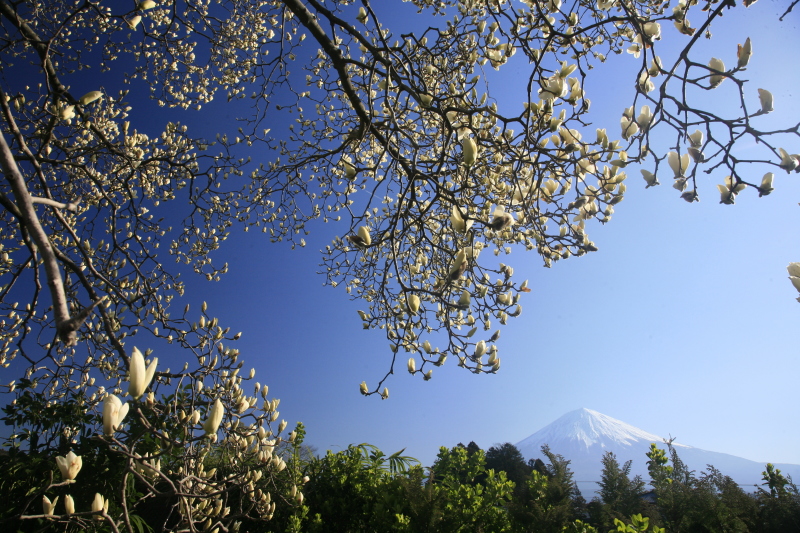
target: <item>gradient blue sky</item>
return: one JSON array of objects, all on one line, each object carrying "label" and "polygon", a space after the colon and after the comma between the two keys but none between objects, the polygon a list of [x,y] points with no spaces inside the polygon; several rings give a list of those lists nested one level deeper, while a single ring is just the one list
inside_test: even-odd
[{"label": "gradient blue sky", "polygon": [[[303,421],[308,431],[307,442],[322,451],[368,441],[389,453],[402,449],[429,466],[439,447],[473,440],[483,447],[504,441],[517,442],[571,409],[587,407],[686,444],[760,461],[800,463],[798,401],[800,308],[784,267],[791,261],[800,261],[800,177],[776,171],[775,193],[760,199],[751,190],[740,195],[735,206],[719,205],[716,187],[724,175],[703,178],[699,203],[688,205],[668,183],[647,191],[637,169],[629,168],[628,193],[609,224],[589,232],[601,251],[543,268],[539,256],[518,250],[505,261],[515,266],[517,279],[529,279],[532,292],[523,298],[524,313],[504,328],[499,344],[502,368],[498,375],[472,375],[449,361],[427,383],[402,371],[388,382],[390,399],[364,398],[357,392],[360,381],[376,382],[388,368],[391,354],[381,331],[363,331],[356,311],[365,306],[350,301],[344,290],[322,287],[318,250],[348,229],[343,225],[313,224],[304,250],[270,244],[262,233],[236,234],[222,249],[231,271],[217,284],[190,275],[185,279],[191,299],[206,299],[222,325],[245,332],[238,344],[247,364],[281,401],[281,416],[290,422]],[[757,87],[772,90],[777,111],[761,119],[763,126],[792,125],[798,121],[797,72],[790,54],[800,42],[795,12],[780,24],[775,14],[783,3],[763,1],[748,9],[734,9],[714,29],[714,40],[700,43],[699,62],[716,55],[732,66],[736,59],[736,44],[751,36],[754,52],[747,74],[751,106],[757,106]],[[617,132],[621,113],[632,98],[635,61],[626,53],[594,72],[587,90],[596,124]],[[396,35],[420,22],[411,6],[397,2],[376,7],[387,10],[386,23]],[[508,81],[491,88],[501,107],[523,101]],[[722,104],[735,95],[730,81],[710,95]],[[525,73],[523,63],[509,65],[499,73],[510,81]],[[674,34],[665,27],[665,40]]]},{"label": "gradient blue sky", "polygon": [[[186,273],[187,298],[174,304],[180,310],[188,301],[196,312],[204,299],[221,326],[244,332],[236,345],[260,382],[270,385],[270,396],[281,398],[281,418],[307,425],[307,442],[322,451],[368,441],[390,454],[401,449],[430,466],[439,448],[473,440],[483,447],[521,440],[570,410],[587,407],[686,444],[756,460],[800,464],[800,403],[798,399],[800,307],[785,268],[790,261],[800,261],[800,176],[776,172],[774,194],[760,199],[751,190],[739,195],[735,206],[719,205],[717,187],[724,175],[703,178],[699,203],[688,205],[668,183],[646,191],[637,168],[628,168],[628,191],[609,225],[589,229],[600,251],[544,268],[538,255],[518,250],[504,261],[515,266],[515,279],[528,279],[532,292],[522,297],[523,314],[504,328],[498,345],[503,366],[497,375],[475,375],[457,367],[452,358],[426,382],[405,372],[406,353],[401,355],[398,374],[389,380],[390,398],[386,401],[359,395],[359,382],[375,383],[387,371],[392,354],[381,331],[364,331],[356,310],[366,307],[350,300],[343,288],[322,287],[318,251],[348,228],[343,224],[311,224],[306,248],[291,250],[258,232],[234,232],[217,257],[230,264],[230,272],[217,284]],[[800,43],[797,12],[778,24],[776,13],[786,3],[762,0],[748,10],[734,9],[714,28],[714,40],[700,43],[699,62],[720,56],[728,66],[735,64],[736,44],[751,36],[754,52],[747,74],[751,106],[757,107],[757,87],[773,91],[776,111],[760,120],[764,128],[795,125],[800,119],[795,51]],[[625,53],[592,72],[587,90],[596,124],[584,134],[592,137],[597,126],[618,137],[620,114],[633,98],[636,61]],[[489,76],[499,107],[520,105],[524,97],[513,82],[527,75],[523,60]],[[414,7],[398,1],[372,3],[396,36],[421,24]],[[223,99],[205,107],[201,117],[179,116],[182,122],[210,123],[215,128],[232,114]],[[157,348],[159,360],[177,369],[184,359],[176,347]],[[735,105],[731,81],[714,91],[715,105]],[[235,135],[237,124],[229,121],[227,134]],[[800,152],[797,141],[786,149]],[[172,115],[152,114],[151,121]],[[665,40],[675,33],[665,27]]]}]

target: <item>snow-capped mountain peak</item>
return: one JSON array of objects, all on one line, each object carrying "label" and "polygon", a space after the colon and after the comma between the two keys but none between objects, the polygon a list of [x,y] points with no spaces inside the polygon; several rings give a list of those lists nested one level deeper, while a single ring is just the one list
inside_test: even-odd
[{"label": "snow-capped mountain peak", "polygon": [[538,431],[519,443],[520,448],[536,444],[538,448],[543,444],[548,444],[552,447],[567,440],[573,446],[581,444],[587,448],[597,444],[604,448],[611,445],[620,445],[629,446],[634,443],[643,441],[649,442],[663,443],[663,438],[645,431],[593,410],[583,408],[567,413],[552,423]]},{"label": "snow-capped mountain peak", "polygon": [[[593,410],[583,408],[568,413],[515,445],[526,459],[543,458],[542,446],[547,445],[552,453],[559,454],[569,461],[576,480],[584,485],[581,489],[589,492],[597,490],[597,482],[601,476],[603,454],[609,451],[615,454],[620,465],[632,460],[631,475],[641,475],[644,479],[648,479],[647,460],[646,455],[652,442],[662,449],[667,447],[663,438]],[[684,463],[698,474],[711,464],[744,486],[753,487],[760,483],[764,464],[726,454],[703,450],[673,441],[673,446]],[[800,465],[779,464],[780,469],[796,479],[800,478]]]}]

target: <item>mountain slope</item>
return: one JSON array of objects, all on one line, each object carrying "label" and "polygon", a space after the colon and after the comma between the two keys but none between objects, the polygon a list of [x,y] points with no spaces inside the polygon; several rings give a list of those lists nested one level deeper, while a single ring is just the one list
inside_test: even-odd
[{"label": "mountain slope", "polygon": [[[598,412],[584,408],[568,413],[518,443],[517,447],[526,459],[544,458],[540,447],[548,445],[551,451],[571,461],[571,467],[582,491],[587,497],[597,490],[596,482],[600,480],[602,468],[601,459],[606,451],[612,451],[621,465],[632,459],[631,475],[641,475],[643,479],[649,480],[646,455],[651,443],[655,442],[661,448],[667,448],[663,438]],[[726,454],[699,449],[675,442],[673,445],[682,461],[698,475],[710,464],[732,478],[746,490],[755,490],[755,486],[762,484],[761,475],[765,464]],[[775,464],[783,473],[791,475],[795,480],[800,481],[800,465]]]}]

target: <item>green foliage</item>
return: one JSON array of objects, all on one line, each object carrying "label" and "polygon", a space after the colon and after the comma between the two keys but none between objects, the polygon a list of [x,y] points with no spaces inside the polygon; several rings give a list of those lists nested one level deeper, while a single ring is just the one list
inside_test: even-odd
[{"label": "green foliage", "polygon": [[563,528],[562,533],[598,533],[598,530],[592,526],[578,519]]},{"label": "green foliage", "polygon": [[398,520],[396,515],[402,513],[403,505],[392,496],[397,494],[397,490],[393,490],[394,476],[414,471],[415,459],[401,455],[402,451],[387,456],[377,448],[368,444],[350,445],[346,450],[335,453],[328,451],[325,456],[311,461],[304,470],[310,480],[303,490],[306,496],[305,504],[311,511],[306,531],[347,532],[376,531],[392,531],[394,526],[408,522],[405,518]]},{"label": "green foliage", "polygon": [[590,511],[595,521],[605,529],[612,527],[615,519],[620,519],[644,512],[648,504],[641,498],[645,491],[645,484],[639,475],[629,479],[632,462],[630,460],[621,467],[613,453],[607,452],[602,459],[603,469],[601,475],[599,498],[591,504]]},{"label": "green foliage", "polygon": [[573,481],[573,474],[569,467],[569,461],[559,454],[555,454],[546,446],[542,446],[542,453],[548,459],[548,463],[542,463],[541,469],[534,469],[526,481],[525,490],[515,500],[511,510],[515,531],[548,532],[560,532],[578,519],[581,497],[577,486]]},{"label": "green foliage", "polygon": [[646,532],[655,533],[665,533],[665,529],[659,527],[654,525],[652,528],[649,528],[650,524],[650,519],[639,514],[631,516],[629,525],[618,519],[613,520],[616,527],[616,531],[620,533],[642,533]]},{"label": "green foliage", "polygon": [[780,470],[775,468],[772,464],[768,463],[763,474],[764,484],[769,490],[759,487],[757,495],[757,500],[759,508],[758,519],[758,525],[760,530],[765,532],[800,531],[800,491],[790,478],[783,475]]},{"label": "green foliage", "polygon": [[526,462],[520,451],[512,443],[505,443],[497,447],[493,446],[488,449],[486,453],[486,468],[499,472],[505,472],[507,478],[515,484],[515,495],[521,494],[524,489],[526,480],[530,474],[532,469]]},{"label": "green foliage", "polygon": [[[433,468],[435,474],[436,490],[441,494],[443,502],[439,530],[449,532],[470,532],[474,531],[495,532],[510,531],[510,522],[504,507],[510,502],[514,486],[513,482],[507,480],[504,471],[497,474],[492,470],[485,470],[485,456],[482,450],[470,453],[462,445],[449,449],[441,447]],[[478,481],[485,475],[483,482]]]}]

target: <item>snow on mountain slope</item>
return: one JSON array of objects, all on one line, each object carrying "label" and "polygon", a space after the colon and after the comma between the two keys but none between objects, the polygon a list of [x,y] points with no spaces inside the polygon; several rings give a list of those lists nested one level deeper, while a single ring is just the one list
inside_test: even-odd
[{"label": "snow on mountain slope", "polygon": [[[651,443],[656,443],[662,450],[667,448],[663,438],[598,412],[585,408],[570,412],[516,444],[525,459],[545,458],[541,451],[542,445],[548,445],[551,451],[571,461],[570,466],[583,493],[590,499],[597,486],[602,470],[601,458],[608,450],[615,454],[620,465],[632,459],[631,475],[641,475],[644,480],[649,481],[646,455]],[[722,453],[707,451],[675,442],[673,445],[682,461],[699,476],[710,464],[732,478],[747,491],[762,483],[761,474],[765,468],[765,464]],[[800,481],[800,465],[775,464],[785,474],[791,475],[795,482]]]},{"label": "snow on mountain slope", "polygon": [[537,454],[542,444],[549,444],[551,448],[559,444],[569,444],[570,447],[584,445],[587,449],[597,445],[604,447],[617,445],[628,446],[644,441],[649,442],[663,443],[663,438],[645,431],[593,410],[583,408],[565,414],[554,422],[523,440],[517,445],[519,449],[536,447],[533,451]]}]

